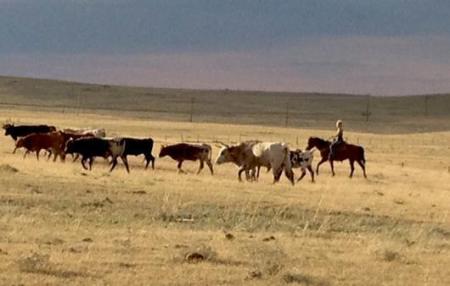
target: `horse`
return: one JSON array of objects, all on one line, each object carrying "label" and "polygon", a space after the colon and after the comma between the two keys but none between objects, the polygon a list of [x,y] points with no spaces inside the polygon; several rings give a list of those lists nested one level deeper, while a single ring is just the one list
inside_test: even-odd
[{"label": "horse", "polygon": [[319,166],[328,160],[330,163],[332,174],[332,176],[335,176],[334,167],[333,161],[343,161],[348,159],[350,163],[350,169],[351,169],[349,177],[352,178],[354,171],[354,162],[356,161],[362,169],[363,171],[364,178],[367,178],[366,174],[365,165],[366,159],[365,161],[364,151],[363,147],[357,145],[349,144],[345,142],[341,143],[337,148],[335,153],[332,159],[329,159],[330,147],[332,142],[316,137],[310,137],[308,140],[308,144],[305,150],[310,150],[313,148],[317,148],[320,152],[321,157],[321,161],[317,164],[316,171],[317,175],[319,175]]}]

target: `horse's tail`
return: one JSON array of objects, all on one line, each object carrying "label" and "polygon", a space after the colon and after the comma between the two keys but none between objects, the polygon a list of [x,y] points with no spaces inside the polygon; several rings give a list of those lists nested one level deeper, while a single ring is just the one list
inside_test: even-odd
[{"label": "horse's tail", "polygon": [[363,147],[359,147],[361,148],[361,158],[363,163],[365,164],[366,162],[365,155],[365,151]]}]

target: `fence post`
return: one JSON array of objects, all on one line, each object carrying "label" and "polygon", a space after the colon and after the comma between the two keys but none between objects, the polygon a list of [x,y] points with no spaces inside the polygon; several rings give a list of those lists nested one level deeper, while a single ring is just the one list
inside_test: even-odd
[{"label": "fence post", "polygon": [[285,127],[288,127],[289,115],[289,102],[287,102],[286,105],[285,120]]},{"label": "fence post", "polygon": [[193,114],[194,106],[195,98],[193,97],[191,97],[190,104],[190,120],[188,121],[193,122]]}]

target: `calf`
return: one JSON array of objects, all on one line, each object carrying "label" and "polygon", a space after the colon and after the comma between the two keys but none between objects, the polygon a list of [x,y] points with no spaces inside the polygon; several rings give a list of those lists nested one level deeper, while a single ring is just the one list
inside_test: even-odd
[{"label": "calf", "polygon": [[193,161],[200,160],[200,165],[197,174],[200,173],[204,166],[205,161],[210,170],[211,174],[213,174],[213,168],[211,160],[212,152],[211,146],[207,144],[195,145],[183,143],[176,144],[167,146],[162,146],[159,156],[161,158],[165,156],[170,156],[173,160],[178,161],[177,167],[179,172],[184,172],[181,168],[184,160],[188,160]]},{"label": "calf", "polygon": [[[94,137],[90,138],[81,138],[73,140],[68,140],[65,150],[65,154],[78,154],[82,156],[81,163],[82,167],[88,171],[88,168],[84,165],[87,160],[89,164],[89,171],[92,170],[92,165],[95,157],[102,157],[106,159],[111,156],[113,157],[112,164],[110,172],[114,169],[117,163],[116,158],[122,156],[124,148],[123,142],[113,139],[108,140],[101,138]],[[128,170],[128,163],[124,160],[124,164]]]},{"label": "calf", "polygon": [[314,150],[310,151],[307,151],[309,150],[303,152],[299,149],[298,149],[294,151],[290,151],[290,158],[292,166],[292,168],[301,168],[302,173],[300,177],[298,178],[297,182],[303,179],[303,178],[306,174],[306,170],[308,170],[311,176],[311,181],[314,182],[314,172],[312,169],[313,154]]},{"label": "calf", "polygon": [[[127,155],[131,155],[135,156],[144,155],[146,163],[145,168],[147,169],[150,162],[152,163],[152,169],[154,169],[154,165],[155,159],[152,154],[153,144],[153,139],[150,138],[142,139],[123,137],[118,139],[124,147],[123,153],[122,153],[121,157],[124,162],[127,161]],[[129,171],[128,167],[127,169],[128,173]]]},{"label": "calf", "polygon": [[24,137],[31,134],[36,133],[47,133],[56,131],[56,129],[54,126],[42,125],[25,125],[15,126],[12,124],[6,124],[2,126],[5,131],[5,136],[11,136],[16,142],[17,138]]},{"label": "calf", "polygon": [[65,157],[64,151],[64,139],[60,132],[52,132],[50,133],[41,134],[39,133],[34,133],[18,139],[13,153],[15,153],[18,148],[25,148],[26,150],[24,157],[25,158],[28,153],[32,152],[36,152],[36,156],[39,161],[39,154],[41,150],[46,150],[54,154],[54,160],[55,162],[58,155],[59,155],[63,161]]}]

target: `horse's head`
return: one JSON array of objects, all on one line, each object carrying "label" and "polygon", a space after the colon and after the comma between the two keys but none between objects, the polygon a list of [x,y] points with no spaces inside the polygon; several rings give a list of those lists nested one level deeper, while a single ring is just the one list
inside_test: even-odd
[{"label": "horse's head", "polygon": [[317,137],[311,137],[308,139],[308,143],[306,148],[304,149],[309,150],[310,150],[314,148],[321,149],[322,149],[329,146],[330,142]]}]

